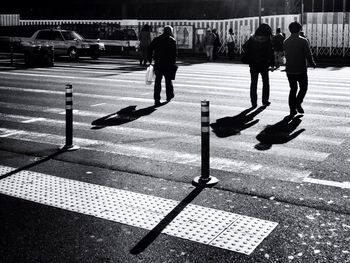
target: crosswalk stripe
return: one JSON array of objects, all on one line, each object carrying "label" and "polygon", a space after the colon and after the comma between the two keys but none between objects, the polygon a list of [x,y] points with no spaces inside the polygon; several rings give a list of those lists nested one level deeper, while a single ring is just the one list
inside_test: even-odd
[{"label": "crosswalk stripe", "polygon": [[[291,151],[296,158],[314,161],[322,161],[330,155],[329,153],[288,147],[280,145],[275,145],[274,147],[264,154],[280,156],[291,158]],[[211,140],[215,147],[225,148],[233,150],[249,152],[258,152],[254,149],[254,145],[258,142],[246,142],[242,140],[238,141],[224,141],[218,138],[213,137]],[[189,144],[199,144],[200,139],[200,135],[190,135],[182,133],[176,133],[160,131],[157,131],[156,138],[158,140],[164,138],[176,140],[178,142]],[[119,126],[115,126],[109,132],[124,135],[129,135],[130,137],[134,135],[141,136],[144,138],[155,138],[154,130],[150,130]],[[34,119],[18,115],[5,115],[0,113],[0,118],[3,120],[14,120],[19,119],[23,123],[29,123],[28,120],[33,120],[30,122],[34,122]],[[56,125],[58,124],[64,127],[66,121],[43,118],[38,118],[36,121],[44,125]],[[87,130],[91,128],[91,124],[79,122],[74,122],[73,125],[78,128],[84,128]]]},{"label": "crosswalk stripe", "polygon": [[[95,94],[91,93],[74,92],[74,96],[78,96],[88,98],[92,98],[97,99],[95,98],[105,99],[126,101],[137,102],[143,102],[153,104],[153,98],[143,98],[131,97],[127,96],[121,97],[110,95]],[[5,87],[1,86],[0,90],[8,90],[22,92],[34,93],[55,94],[64,94],[64,91],[57,91],[41,89],[22,88],[12,87]],[[337,122],[343,122],[347,123],[349,119],[348,117],[334,116],[322,114],[318,114],[308,113],[307,116],[311,119],[332,121]],[[184,106],[195,106],[199,105],[199,103],[180,101],[172,101],[172,104],[176,104]],[[233,106],[219,105],[211,104],[211,108],[215,107],[217,109],[230,109],[230,113],[235,107]],[[269,114],[276,116],[280,116],[282,111],[278,110],[279,111],[269,109]],[[235,108],[242,111],[247,108]]]},{"label": "crosswalk stripe", "polygon": [[[165,162],[185,165],[189,165],[200,168],[201,158],[200,154],[194,154],[183,152],[146,147],[131,145],[112,143],[106,141],[89,139],[75,137],[74,142],[82,148],[95,151],[122,155],[132,157],[155,160],[159,162]],[[211,164],[211,169],[215,169],[230,172],[240,173],[250,175],[257,175],[264,178],[271,178],[295,182],[299,182],[304,178],[310,175],[312,171],[286,168],[280,166],[266,165],[262,165],[257,163],[253,163],[225,158],[212,157],[210,162]],[[0,134],[6,134],[20,132],[20,135],[15,134],[6,137],[23,141],[46,143],[53,145],[58,145],[66,139],[62,136],[51,134],[28,131],[24,132],[20,130],[8,129],[0,128]]]}]

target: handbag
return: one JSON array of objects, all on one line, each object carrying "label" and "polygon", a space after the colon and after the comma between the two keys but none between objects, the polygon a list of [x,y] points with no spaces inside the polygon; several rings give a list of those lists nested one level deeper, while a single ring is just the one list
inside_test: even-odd
[{"label": "handbag", "polygon": [[151,85],[153,82],[155,78],[154,68],[153,65],[149,65],[147,68],[146,72],[145,81],[146,85]]}]

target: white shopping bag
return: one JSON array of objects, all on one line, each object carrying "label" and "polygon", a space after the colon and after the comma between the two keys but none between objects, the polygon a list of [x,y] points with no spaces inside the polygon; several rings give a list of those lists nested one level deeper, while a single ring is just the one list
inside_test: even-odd
[{"label": "white shopping bag", "polygon": [[146,73],[146,77],[145,79],[146,85],[151,85],[153,82],[155,78],[154,68],[153,65],[149,65],[147,68]]}]

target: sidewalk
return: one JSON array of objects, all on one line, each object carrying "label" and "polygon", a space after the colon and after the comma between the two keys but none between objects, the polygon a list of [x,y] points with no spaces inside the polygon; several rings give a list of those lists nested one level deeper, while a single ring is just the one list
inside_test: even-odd
[{"label": "sidewalk", "polygon": [[[64,192],[67,204],[73,205],[75,201],[70,183],[78,184],[82,182],[105,187],[104,193],[110,189],[117,189],[132,193],[145,195],[140,204],[147,204],[147,198],[163,198],[180,202],[176,209],[169,212],[160,203],[157,209],[161,222],[148,230],[114,220],[103,219],[98,216],[91,216],[82,208],[81,212],[75,212],[0,194],[1,212],[0,219],[2,223],[0,242],[0,256],[4,262],[152,262],[281,262],[350,262],[350,252],[348,246],[350,239],[350,216],[277,201],[272,197],[268,199],[248,194],[240,194],[234,191],[220,189],[220,181],[216,189],[196,189],[188,182],[178,182],[173,180],[123,172],[113,169],[100,168],[96,165],[78,164],[70,157],[81,154],[80,150],[76,152],[58,154],[54,159],[37,157],[30,154],[18,154],[8,151],[0,151],[1,165],[16,168],[29,165],[27,170],[37,173],[41,173],[64,180],[60,188],[49,187],[46,193],[39,190],[32,194],[45,199],[45,195],[59,196]],[[201,207],[229,212],[236,215],[279,223],[249,256],[213,245],[208,245],[175,235],[182,230],[188,229],[197,235],[200,228],[195,227],[195,221],[186,221],[190,215],[182,212],[200,214]],[[184,222],[173,229],[175,236],[159,233],[174,221],[182,218]],[[242,235],[237,242],[249,242],[249,237],[257,230],[246,229],[248,236]],[[152,218],[135,214],[134,218],[146,222],[151,222]],[[117,205],[110,195],[105,195],[105,204]],[[198,227],[204,227],[209,224],[209,217],[203,221],[197,221]],[[21,171],[0,180],[0,184],[19,175]],[[94,190],[86,199],[86,203],[90,199],[99,194]],[[226,241],[231,242],[236,236],[232,231],[232,237],[228,236]],[[57,151],[47,149],[44,156]],[[134,211],[143,211],[143,207],[135,207]],[[131,201],[127,207],[132,209],[134,205]],[[194,227],[186,228],[183,224],[190,224]],[[32,184],[37,184],[36,180],[32,180]],[[210,234],[205,230],[204,235]],[[215,224],[222,224],[218,220]]]}]

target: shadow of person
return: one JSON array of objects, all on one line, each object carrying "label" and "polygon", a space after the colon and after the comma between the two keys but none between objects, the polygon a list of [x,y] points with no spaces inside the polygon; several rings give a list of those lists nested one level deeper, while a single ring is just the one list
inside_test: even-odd
[{"label": "shadow of person", "polygon": [[213,131],[217,136],[221,138],[228,137],[234,135],[240,134],[241,131],[251,127],[260,121],[258,119],[254,121],[254,117],[261,113],[265,108],[266,110],[266,106],[262,106],[260,107],[254,111],[251,111],[255,108],[249,108],[243,111],[237,115],[235,116],[228,116],[223,118],[217,119],[215,123],[210,124],[211,127]]},{"label": "shadow of person", "polygon": [[[94,126],[90,129],[101,129],[106,127],[111,126],[121,125],[135,120],[143,116],[149,115],[155,111],[157,110],[155,105],[148,107],[136,110],[137,105],[132,105],[122,109],[117,112],[108,115],[98,119],[95,120],[90,124]],[[162,105],[165,104],[164,102]]]},{"label": "shadow of person", "polygon": [[264,130],[261,131],[256,137],[259,142],[254,148],[261,151],[270,149],[273,144],[283,144],[288,142],[294,139],[306,130],[302,129],[295,131],[299,125],[302,121],[301,119],[302,115],[300,115],[293,117],[289,115],[282,120],[273,125],[267,125]]}]

